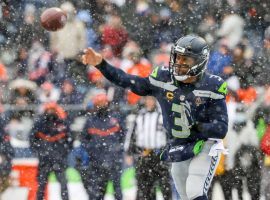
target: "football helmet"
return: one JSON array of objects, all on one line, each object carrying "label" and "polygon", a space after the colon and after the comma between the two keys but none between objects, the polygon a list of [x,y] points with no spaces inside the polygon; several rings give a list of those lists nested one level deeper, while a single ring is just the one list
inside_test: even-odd
[{"label": "football helmet", "polygon": [[[183,81],[192,76],[198,76],[202,74],[205,71],[206,67],[209,57],[209,47],[205,40],[202,38],[198,36],[192,35],[188,35],[181,38],[173,45],[171,49],[170,60],[169,65],[170,71],[176,80],[181,81]],[[178,54],[181,55],[190,57],[194,58],[195,62],[194,65],[190,66],[188,71],[184,74],[180,74],[177,72],[176,67],[181,67],[181,65],[175,63]]]}]

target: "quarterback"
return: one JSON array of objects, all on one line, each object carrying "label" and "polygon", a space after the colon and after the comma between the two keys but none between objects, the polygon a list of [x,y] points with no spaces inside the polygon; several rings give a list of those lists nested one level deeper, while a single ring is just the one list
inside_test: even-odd
[{"label": "quarterback", "polygon": [[161,106],[164,124],[167,132],[168,141],[165,149],[160,155],[161,159],[166,160],[172,163],[171,173],[178,192],[182,200],[207,200],[207,192],[218,164],[221,152],[217,150],[213,154],[214,149],[226,135],[228,127],[228,119],[225,98],[227,90],[226,83],[220,77],[212,75],[206,72],[206,67],[209,56],[209,47],[203,38],[193,35],[188,35],[181,38],[173,45],[171,50],[169,67],[156,67],[150,76],[145,78],[127,74],[120,69],[115,68],[106,62],[99,53],[90,48],[86,49],[82,58],[82,63],[94,66],[109,80],[115,84],[125,88],[129,88],[135,93],[142,96],[150,95],[155,97]]}]

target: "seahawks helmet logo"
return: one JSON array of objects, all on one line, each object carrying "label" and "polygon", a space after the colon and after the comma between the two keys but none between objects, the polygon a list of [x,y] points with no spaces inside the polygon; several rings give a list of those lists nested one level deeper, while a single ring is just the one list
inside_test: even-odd
[{"label": "seahawks helmet logo", "polygon": [[186,49],[182,47],[176,46],[175,51],[176,51],[180,53],[185,53],[185,51]]}]

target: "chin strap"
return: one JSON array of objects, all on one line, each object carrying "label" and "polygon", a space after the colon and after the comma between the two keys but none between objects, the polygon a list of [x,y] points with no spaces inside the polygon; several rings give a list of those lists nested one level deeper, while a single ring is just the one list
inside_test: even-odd
[{"label": "chin strap", "polygon": [[189,75],[178,76],[174,75],[174,78],[178,81],[184,81],[190,77]]},{"label": "chin strap", "polygon": [[[191,77],[195,77],[194,76],[186,75],[188,74],[184,75],[177,75],[173,74],[174,78],[178,81],[184,81],[189,78]],[[201,76],[204,72],[206,70],[201,71],[198,75],[197,73],[196,77],[197,77]]]}]

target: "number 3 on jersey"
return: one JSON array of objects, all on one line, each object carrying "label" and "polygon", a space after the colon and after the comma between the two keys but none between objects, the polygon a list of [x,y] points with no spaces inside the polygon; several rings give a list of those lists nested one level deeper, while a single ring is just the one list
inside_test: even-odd
[{"label": "number 3 on jersey", "polygon": [[174,127],[172,130],[172,134],[174,137],[181,138],[187,138],[190,134],[190,128],[192,124],[191,110],[189,104],[187,103],[183,103],[177,104],[173,103],[172,106],[172,110],[174,118]]}]

